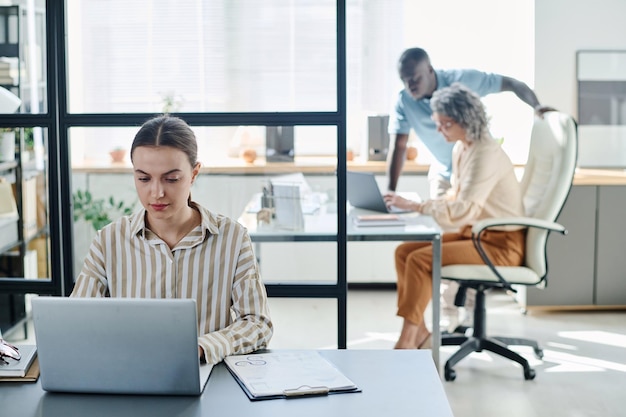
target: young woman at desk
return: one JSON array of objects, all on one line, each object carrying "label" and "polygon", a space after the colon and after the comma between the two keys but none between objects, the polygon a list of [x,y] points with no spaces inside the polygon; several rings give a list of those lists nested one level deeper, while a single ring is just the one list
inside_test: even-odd
[{"label": "young woman at desk", "polygon": [[[478,220],[496,217],[515,217],[524,215],[521,190],[510,159],[489,133],[486,112],[479,97],[461,84],[456,83],[434,93],[431,102],[434,122],[446,141],[454,142],[451,188],[446,196],[420,203],[407,200],[397,195],[385,195],[386,203],[432,216],[444,230],[442,237],[442,265],[457,264],[484,264],[471,239],[471,227]],[[395,349],[430,348],[430,334],[424,322],[424,313],[432,293],[432,250],[430,244],[425,242],[408,242],[400,245],[395,253],[398,295],[398,315],[403,317],[403,326]],[[488,255],[498,265],[520,266],[524,258],[525,229],[509,229],[503,230],[491,230],[483,233],[481,239]]]},{"label": "young woman at desk", "polygon": [[[200,164],[197,160],[197,143],[193,131],[182,119],[166,115],[150,119],[140,129],[132,142],[131,153],[136,190],[144,210],[121,218],[99,231],[91,246],[71,296],[85,297],[193,298],[197,301],[200,359],[215,364],[230,354],[244,354],[267,346],[273,331],[268,309],[265,288],[261,280],[250,238],[246,230],[235,221],[210,211],[191,200],[190,189],[200,171]],[[168,341],[164,338],[164,349]]]}]

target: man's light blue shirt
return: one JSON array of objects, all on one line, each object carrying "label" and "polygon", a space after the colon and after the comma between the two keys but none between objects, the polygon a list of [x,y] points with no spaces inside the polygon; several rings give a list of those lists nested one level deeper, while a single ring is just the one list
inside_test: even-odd
[{"label": "man's light blue shirt", "polygon": [[[452,154],[453,143],[448,143],[437,130],[435,124],[431,118],[432,112],[429,98],[415,100],[404,88],[398,95],[397,103],[389,122],[389,133],[393,135],[398,134],[408,134],[412,128],[440,165],[432,164],[430,174],[438,174],[449,180],[451,172]],[[437,89],[447,87],[456,82],[462,83],[481,97],[492,93],[501,92],[502,79],[501,75],[469,69],[456,69],[452,70],[434,70],[437,78]]]}]

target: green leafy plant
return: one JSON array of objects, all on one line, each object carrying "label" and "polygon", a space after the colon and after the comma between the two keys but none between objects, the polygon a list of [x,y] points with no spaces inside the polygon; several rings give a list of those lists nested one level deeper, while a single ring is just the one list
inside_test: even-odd
[{"label": "green leafy plant", "polygon": [[34,129],[31,127],[27,128],[23,129],[24,140],[24,144],[27,150],[28,149],[33,149],[34,147]]},{"label": "green leafy plant", "polygon": [[112,195],[108,199],[102,198],[96,200],[89,191],[77,190],[73,195],[73,212],[74,222],[82,218],[91,225],[97,231],[113,221],[113,219],[123,215],[132,215],[135,204],[127,205],[122,201],[116,201]]}]

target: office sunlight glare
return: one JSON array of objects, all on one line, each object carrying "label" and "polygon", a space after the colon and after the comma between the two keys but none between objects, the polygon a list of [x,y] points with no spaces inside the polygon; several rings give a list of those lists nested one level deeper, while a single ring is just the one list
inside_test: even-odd
[{"label": "office sunlight glare", "polygon": [[626,372],[626,364],[577,355],[544,349],[543,363],[555,365],[544,368],[544,372],[601,372],[610,371]]},{"label": "office sunlight glare", "polygon": [[559,332],[558,336],[565,338],[577,340],[594,343],[598,343],[612,346],[626,348],[626,335],[616,333],[601,331],[568,331],[564,332]]}]

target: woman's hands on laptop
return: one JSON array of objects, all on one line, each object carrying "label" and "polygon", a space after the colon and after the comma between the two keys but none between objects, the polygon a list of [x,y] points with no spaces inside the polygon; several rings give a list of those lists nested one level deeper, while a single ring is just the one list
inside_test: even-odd
[{"label": "woman's hands on laptop", "polygon": [[421,212],[421,208],[422,204],[405,198],[393,192],[387,192],[383,197],[386,205],[389,208],[395,207],[404,210],[408,210],[412,211]]}]

